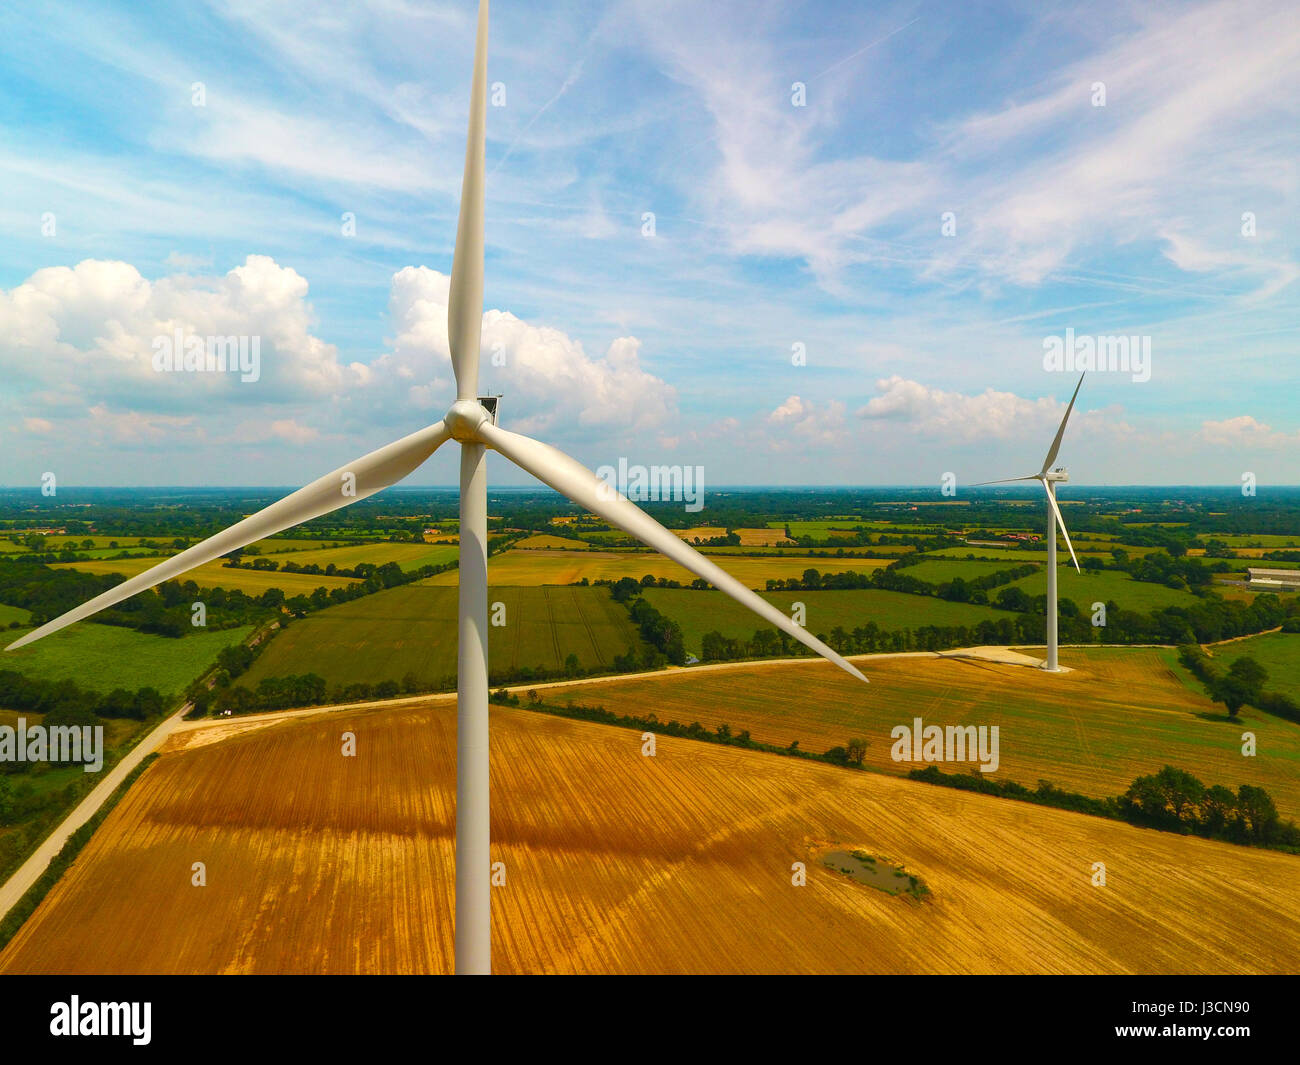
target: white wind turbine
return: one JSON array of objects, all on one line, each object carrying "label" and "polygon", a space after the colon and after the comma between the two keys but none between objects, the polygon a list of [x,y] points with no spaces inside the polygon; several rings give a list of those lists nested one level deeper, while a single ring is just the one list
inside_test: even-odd
[{"label": "white wind turbine", "polygon": [[858,679],[867,679],[848,661],[673,534],[575,460],[552,447],[497,426],[495,398],[477,399],[483,283],[486,74],[489,2],[480,0],[464,176],[448,309],[449,343],[458,396],[443,419],[342,467],[217,534],[58,617],[11,644],[7,649],[19,648],[222,555],[375,494],[410,475],[450,438],[461,444],[460,484],[455,931],[455,971],[459,974],[490,974],[490,858],[488,696],[487,512],[485,450],[490,447],[561,494],[683,566]]},{"label": "white wind turbine", "polygon": [[1085,375],[1081,376],[1039,473],[1025,476],[978,483],[972,487],[1021,481],[1039,481],[1043,485],[1048,501],[1047,552],[1047,574],[1046,635],[1047,657],[1042,669],[1051,672],[1061,672],[1058,662],[1057,565],[1056,529],[1058,522],[1077,572],[1079,567],[1055,494],[1057,483],[1068,482],[1070,476],[1064,466],[1051,467],[1059,451],[1066,425]]}]

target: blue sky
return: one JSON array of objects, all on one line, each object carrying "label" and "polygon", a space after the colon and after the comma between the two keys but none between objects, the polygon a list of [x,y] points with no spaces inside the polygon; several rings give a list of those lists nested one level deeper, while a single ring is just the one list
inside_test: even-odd
[{"label": "blue sky", "polygon": [[[628,462],[703,465],[706,483],[936,484],[950,470],[964,483],[1037,469],[1075,380],[1044,368],[1044,338],[1065,333],[1150,337],[1150,380],[1097,372],[1086,381],[1062,453],[1076,483],[1235,483],[1249,470],[1264,484],[1300,482],[1296,357],[1300,302],[1300,15],[1290,3],[1147,4],[560,3],[499,0],[493,5],[489,76],[503,105],[489,107],[483,391],[504,392],[503,424],[553,442],[589,464]],[[11,5],[0,12],[0,299],[0,484],[36,485],[48,470],[63,484],[299,484],[439,417],[452,398],[444,308],[463,158],[474,20],[472,3]],[[154,371],[151,344],[174,331],[261,338],[261,379]],[[411,483],[451,484],[455,457],[439,454]],[[503,462],[490,469],[496,484],[526,483]]]}]

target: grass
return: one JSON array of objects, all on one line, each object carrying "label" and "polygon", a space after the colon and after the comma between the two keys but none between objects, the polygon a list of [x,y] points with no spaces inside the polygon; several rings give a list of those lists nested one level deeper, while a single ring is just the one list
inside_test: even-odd
[{"label": "grass", "polygon": [[[521,551],[511,550],[489,559],[488,569],[490,580],[501,585],[526,586],[575,583],[583,580],[640,578],[647,574],[675,580],[687,585],[696,578],[694,574],[656,553],[599,551],[571,552]],[[767,579],[797,577],[810,567],[825,573],[854,570],[862,572],[888,564],[888,560],[791,557],[742,557],[717,561],[719,566],[751,588],[764,588]],[[428,578],[427,583],[438,586],[456,585],[458,578],[454,571]]]},{"label": "grass", "polygon": [[[1058,566],[1058,598],[1070,598],[1082,611],[1089,612],[1092,603],[1115,601],[1121,608],[1143,613],[1169,606],[1188,606],[1198,602],[1197,597],[1188,591],[1170,588],[1160,584],[1136,581],[1125,573],[1118,571],[1077,572],[1067,564]],[[1011,583],[1032,596],[1045,595],[1047,575],[1045,570]]]},{"label": "grass", "polygon": [[[643,757],[637,732],[495,706],[491,709],[492,861],[505,863],[506,882],[492,889],[493,970],[508,973],[1156,973],[1293,972],[1300,950],[1295,857],[1153,831],[1077,814],[750,751],[660,736],[655,757]],[[456,710],[448,703],[292,720],[236,734],[220,725],[194,733],[195,745],[163,753],[115,809],[0,956],[4,973],[446,973],[452,969]],[[923,904],[865,887],[822,865],[816,856],[837,841],[901,865],[930,889]],[[208,886],[192,888],[188,870],[198,857],[208,864]],[[1107,889],[1089,886],[1091,863],[1107,864]],[[357,757],[339,757],[339,734],[357,735]],[[791,885],[794,862],[804,865],[806,886]]]},{"label": "grass", "polygon": [[1033,560],[1025,559],[1015,562],[976,562],[942,558],[931,558],[927,556],[927,560],[908,567],[900,572],[932,584],[940,584],[948,582],[958,577],[968,581],[995,573],[1013,569],[1015,565],[1023,565]]},{"label": "grass", "polygon": [[[943,601],[936,598],[875,589],[762,593],[763,598],[789,616],[794,602],[805,603],[807,629],[816,634],[828,634],[839,625],[850,631],[873,620],[883,630],[913,629],[925,625],[973,625],[983,620],[1011,616],[989,607]],[[776,630],[720,592],[657,588],[644,590],[645,598],[682,627],[688,650],[699,655],[704,634],[715,629],[727,637],[750,639],[759,628]]]},{"label": "grass", "polygon": [[1248,656],[1253,658],[1269,672],[1264,688],[1300,698],[1300,634],[1279,632],[1260,635],[1211,647],[1216,668],[1225,672],[1237,658]]},{"label": "grass", "polygon": [[[193,580],[202,588],[219,588],[241,591],[249,595],[259,596],[271,588],[282,589],[288,597],[300,594],[309,594],[319,587],[332,588],[354,583],[351,578],[333,577],[225,567],[218,560],[195,568],[182,576],[181,581]],[[51,568],[69,568],[97,574],[120,574],[129,578],[158,564],[158,558],[138,558],[112,561],[94,561],[58,564]],[[295,560],[301,560],[302,555],[296,555]]]},{"label": "grass", "polygon": [[[132,691],[148,685],[165,694],[178,695],[215,660],[220,649],[241,642],[252,630],[251,625],[216,631],[199,631],[179,639],[141,633],[127,628],[85,622],[59,631],[25,648],[0,653],[0,669],[12,669],[32,677],[51,681],[72,680],[82,687],[102,693],[121,687]],[[15,630],[8,635],[15,638],[22,633]]]},{"label": "grass", "polygon": [[[275,636],[240,683],[253,687],[263,678],[315,672],[331,684],[399,682],[409,673],[431,688],[455,676],[457,669],[457,589],[416,584],[400,587],[313,613]],[[613,657],[644,646],[625,609],[611,599],[606,588],[491,587],[488,602],[505,604],[505,626],[489,626],[490,670],[523,667],[560,670],[569,654],[575,654],[584,668],[610,667]]]},{"label": "grass", "polygon": [[30,611],[20,607],[0,603],[0,627],[7,628],[11,622],[16,622],[26,625],[30,617]]},{"label": "grass", "polygon": [[547,534],[537,534],[523,538],[515,543],[514,548],[520,550],[591,550],[589,542]]},{"label": "grass", "polygon": [[334,548],[296,551],[288,561],[301,565],[314,564],[324,568],[331,564],[340,569],[350,569],[363,562],[380,566],[395,561],[405,572],[427,565],[438,565],[455,561],[458,556],[458,549],[455,545],[379,542]]},{"label": "grass", "polygon": [[1203,541],[1218,540],[1233,548],[1260,548],[1270,550],[1293,548],[1300,550],[1300,536],[1293,534],[1264,534],[1218,533],[1208,532],[1200,535]]},{"label": "grass", "polygon": [[[870,740],[865,765],[899,775],[919,766],[891,760],[891,729],[921,716],[925,724],[1000,727],[1000,765],[992,780],[1013,780],[1031,788],[1044,778],[1065,789],[1098,798],[1121,794],[1137,776],[1158,772],[1166,763],[1191,772],[1207,784],[1263,786],[1274,798],[1284,818],[1300,818],[1300,726],[1250,709],[1234,724],[1202,692],[1184,684],[1175,673],[1175,650],[1148,648],[1064,648],[1060,661],[1073,671],[1055,676],[1029,668],[969,660],[922,658],[858,660],[871,685],[865,687],[824,661],[778,665],[739,664],[729,669],[671,671],[658,676],[551,689],[547,701],[598,704],[617,714],[655,712],[660,719],[749,730],[754,741],[821,752],[859,735]],[[1241,733],[1248,728],[1258,736],[1258,755],[1241,756]]]}]

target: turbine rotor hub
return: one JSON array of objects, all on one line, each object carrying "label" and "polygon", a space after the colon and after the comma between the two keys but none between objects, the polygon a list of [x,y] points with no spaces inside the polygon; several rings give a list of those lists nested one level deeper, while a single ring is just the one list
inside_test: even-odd
[{"label": "turbine rotor hub", "polygon": [[480,442],[479,427],[486,421],[490,420],[490,416],[480,403],[474,400],[458,400],[451,407],[444,418],[445,424],[453,439],[463,442]]}]

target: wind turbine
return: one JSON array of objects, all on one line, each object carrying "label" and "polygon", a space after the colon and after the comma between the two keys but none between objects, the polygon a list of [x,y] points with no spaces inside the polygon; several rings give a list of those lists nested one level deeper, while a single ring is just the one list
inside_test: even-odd
[{"label": "wind turbine", "polygon": [[1047,551],[1047,576],[1046,633],[1047,657],[1042,669],[1051,672],[1062,672],[1058,664],[1057,563],[1056,527],[1058,522],[1077,572],[1079,567],[1056,497],[1056,484],[1069,481],[1068,471],[1062,466],[1052,467],[1057,457],[1068,420],[1086,372],[1081,375],[1041,469],[1037,474],[979,483],[971,487],[1025,481],[1038,481],[1042,483],[1048,502]]},{"label": "wind turbine", "polygon": [[16,649],[232,551],[375,494],[407,477],[449,439],[461,444],[460,481],[455,930],[455,973],[490,974],[490,817],[488,709],[488,627],[486,449],[490,447],[561,494],[683,566],[864,683],[866,679],[852,664],[657,522],[571,457],[548,445],[498,427],[496,397],[477,397],[483,287],[486,78],[489,2],[480,0],[464,174],[448,307],[448,335],[458,396],[443,419],[338,469],[234,525],[37,628],[5,649]]}]

